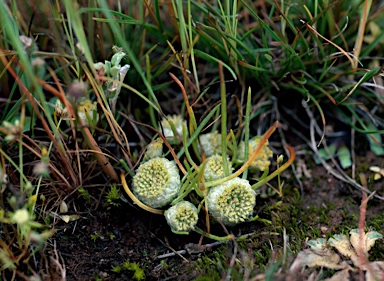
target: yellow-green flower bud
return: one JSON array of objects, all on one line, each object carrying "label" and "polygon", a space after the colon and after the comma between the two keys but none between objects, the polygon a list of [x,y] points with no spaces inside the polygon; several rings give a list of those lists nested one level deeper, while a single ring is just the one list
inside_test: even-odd
[{"label": "yellow-green flower bud", "polygon": [[255,192],[247,180],[239,178],[235,178],[225,183],[211,188],[207,196],[208,209],[211,214],[225,225],[232,226],[248,220],[252,215],[255,204],[256,203]]},{"label": "yellow-green flower bud", "polygon": [[[216,155],[211,156],[207,158],[207,162],[204,169],[204,177],[205,181],[211,181],[223,178],[228,175],[224,175],[223,160],[221,155],[214,154]],[[227,157],[228,169],[231,174],[232,171],[232,165],[230,161],[228,155]]]},{"label": "yellow-green flower bud", "polygon": [[138,199],[145,204],[153,208],[160,208],[170,203],[177,195],[181,187],[181,183],[178,169],[174,161],[170,161],[165,158],[154,158],[140,165],[135,176],[133,178],[133,184],[132,188],[133,192]]},{"label": "yellow-green flower bud", "polygon": [[[262,147],[254,160],[249,167],[250,171],[254,172],[258,170],[263,171],[269,167],[270,163],[269,158],[273,156],[273,153],[268,146],[268,141],[266,141],[266,142]],[[258,145],[260,141],[262,138],[262,136],[258,136],[254,138],[249,140],[248,147],[248,156],[246,160],[245,157],[245,145],[244,141],[240,142],[238,149],[239,153],[238,158],[241,162],[245,162],[252,154],[254,150]]]},{"label": "yellow-green flower bud", "polygon": [[193,204],[187,201],[181,201],[164,212],[165,217],[169,225],[174,232],[189,232],[194,229],[196,225],[198,220],[198,216],[197,209]]}]

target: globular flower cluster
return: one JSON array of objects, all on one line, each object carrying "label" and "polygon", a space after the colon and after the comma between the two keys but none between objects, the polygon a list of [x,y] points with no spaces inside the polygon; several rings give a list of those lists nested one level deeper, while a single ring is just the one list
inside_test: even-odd
[{"label": "globular flower cluster", "polygon": [[89,99],[85,99],[87,100],[81,101],[79,106],[78,109],[78,115],[81,120],[87,125],[91,125],[89,123],[90,120],[92,124],[96,124],[98,121],[97,106],[97,102],[93,102],[93,104]]},{"label": "globular flower cluster", "polygon": [[207,196],[207,200],[209,212],[216,218],[220,220],[224,225],[232,226],[247,220],[252,216],[253,210],[256,203],[256,194],[247,180],[239,178],[235,178],[220,185],[211,188]]},{"label": "globular flower cluster", "polygon": [[138,199],[145,204],[153,208],[160,208],[170,203],[177,195],[180,189],[181,183],[178,169],[175,163],[165,158],[156,157],[140,165],[135,176],[133,178],[133,186],[132,188],[133,192]]},{"label": "globular flower cluster", "polygon": [[[253,161],[249,167],[249,170],[253,172],[258,171],[263,171],[269,167],[270,163],[269,158],[273,156],[273,153],[268,146],[268,141],[266,141]],[[244,141],[240,142],[238,149],[239,153],[238,158],[241,161],[245,162],[252,154],[254,150],[258,145],[260,142],[262,138],[262,136],[257,136],[250,140],[249,139],[248,148],[248,156],[246,160],[245,157],[245,145]]]},{"label": "globular flower cluster", "polygon": [[[201,196],[206,196],[207,209],[211,216],[227,226],[233,226],[251,219],[256,202],[256,194],[248,180],[232,176],[232,162],[243,163],[251,157],[262,138],[260,135],[249,140],[248,155],[245,157],[245,144],[243,140],[237,147],[237,157],[231,160],[229,155],[222,156],[221,134],[214,130],[213,132],[201,135],[198,150],[208,156],[200,167],[203,171],[197,169],[198,175],[203,175],[205,181],[196,183],[204,187],[204,192],[196,192]],[[148,145],[143,161],[133,178],[132,190],[137,199],[146,205],[153,208],[160,208],[172,203],[171,207],[163,213],[173,232],[181,234],[188,233],[193,230],[199,230],[196,226],[198,219],[198,210],[194,204],[183,200],[187,194],[183,191],[180,195],[181,183],[178,167],[175,162],[162,158],[163,152],[163,140],[159,138]],[[162,120],[160,126],[164,135],[168,140],[170,144],[177,144],[179,140],[177,135],[182,135],[184,120],[180,115],[172,115]],[[269,158],[273,155],[266,141],[248,168],[253,172],[266,170],[270,164]],[[173,131],[170,124],[175,125]],[[188,188],[186,184],[183,189]],[[155,212],[160,210],[151,210]]]},{"label": "globular flower cluster", "polygon": [[199,147],[200,150],[203,149],[207,157],[211,156],[215,154],[221,154],[222,150],[221,145],[221,135],[217,130],[213,131],[213,132],[201,135],[200,138],[201,147]]},{"label": "globular flower cluster", "polygon": [[197,209],[193,204],[187,201],[182,201],[166,210],[164,214],[167,221],[172,231],[177,232],[189,232],[194,229],[197,223],[198,218],[198,214]]},{"label": "globular flower cluster", "polygon": [[144,160],[146,160],[154,158],[161,157],[163,153],[163,141],[160,137],[149,144],[147,148],[144,156]]},{"label": "globular flower cluster", "polygon": [[169,121],[173,123],[175,127],[176,131],[179,135],[182,135],[182,124],[185,123],[184,118],[180,115],[168,115],[166,119],[165,117],[161,122],[161,126],[163,130],[163,135],[167,138],[168,138],[169,143],[173,144],[177,144],[178,142],[176,138],[178,136],[175,136],[170,124]]},{"label": "globular flower cluster", "polygon": [[[205,181],[211,181],[223,178],[225,177],[223,163],[223,159],[221,155],[216,154],[207,158],[207,162],[204,169],[204,177]],[[228,166],[230,173],[232,170],[232,166],[228,156],[227,159]]]}]

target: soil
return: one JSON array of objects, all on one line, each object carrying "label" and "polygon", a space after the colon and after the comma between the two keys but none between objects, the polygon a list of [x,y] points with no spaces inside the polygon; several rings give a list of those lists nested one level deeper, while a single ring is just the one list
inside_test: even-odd
[{"label": "soil", "polygon": [[[172,234],[163,217],[145,212],[128,203],[123,203],[118,207],[107,208],[100,206],[94,210],[82,215],[80,219],[69,223],[60,222],[57,226],[57,234],[51,239],[46,252],[54,256],[54,248],[60,258],[60,263],[65,266],[66,280],[133,280],[134,271],[125,270],[119,273],[113,272],[111,268],[121,265],[126,261],[135,262],[143,269],[147,280],[193,280],[202,274],[210,277],[202,280],[218,280],[225,272],[220,271],[220,265],[215,263],[218,254],[222,255],[227,268],[231,263],[234,247],[232,242],[220,245],[214,244],[203,249],[200,245],[208,245],[215,242],[205,238],[201,241],[200,235],[192,234],[187,236]],[[307,247],[306,239],[325,237],[358,227],[361,192],[336,179],[327,173],[323,167],[313,165],[311,169],[311,178],[303,178],[303,192],[298,197],[298,185],[287,171],[282,177],[287,181],[282,205],[275,209],[271,208],[280,200],[277,195],[264,199],[259,198],[255,211],[261,218],[273,221],[271,226],[258,221],[245,223],[227,230],[237,236],[249,234],[241,244],[243,254],[246,253],[253,262],[252,276],[257,276],[281,257],[283,231],[284,227],[291,245],[289,257],[282,274],[275,276],[275,280],[305,280],[307,276],[303,274],[289,275],[288,269],[296,254]],[[374,199],[368,203],[366,223],[377,231],[384,233],[383,217],[378,223],[376,218],[384,212],[384,206],[381,201]],[[360,162],[357,168],[368,165],[383,165],[383,159],[376,157],[370,152],[363,158],[358,158]],[[274,247],[270,254],[264,253],[264,261],[260,261],[255,254],[266,243]],[[59,280],[60,272],[51,260],[50,267],[50,277],[46,276],[47,280]],[[381,181],[377,181],[371,188],[383,196],[384,190]],[[197,252],[178,255],[173,252],[193,247]],[[381,257],[383,257],[384,244],[382,240],[377,242],[375,247],[381,250]],[[220,226],[214,226],[217,235],[226,235]],[[171,256],[158,259],[159,255],[170,254]],[[211,264],[203,264],[210,260]]]}]

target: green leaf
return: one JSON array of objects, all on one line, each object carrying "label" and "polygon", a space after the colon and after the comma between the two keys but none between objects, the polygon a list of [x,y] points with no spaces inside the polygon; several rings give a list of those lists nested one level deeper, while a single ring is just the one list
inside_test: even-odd
[{"label": "green leaf", "polygon": [[[370,150],[377,156],[383,156],[384,154],[384,149],[382,143],[382,138],[380,133],[376,133],[369,135],[368,138],[370,145]],[[377,130],[373,123],[369,123],[367,127],[368,127],[369,130]]]},{"label": "green leaf", "polygon": [[122,59],[123,59],[126,54],[123,52],[119,52],[115,54],[112,57],[111,62],[112,66],[120,66],[120,63]]},{"label": "green leaf", "polygon": [[341,167],[344,169],[348,168],[352,166],[352,162],[351,155],[350,151],[346,145],[342,145],[338,150],[338,158],[340,162]]},{"label": "green leaf", "polygon": [[[323,148],[318,150],[319,156],[324,160],[329,160],[331,157],[332,156],[334,157],[336,154],[337,147],[335,143],[332,143],[332,144],[328,146],[329,151],[329,155],[327,151],[327,150]],[[316,164],[320,164],[320,161],[317,157],[315,160]]]}]

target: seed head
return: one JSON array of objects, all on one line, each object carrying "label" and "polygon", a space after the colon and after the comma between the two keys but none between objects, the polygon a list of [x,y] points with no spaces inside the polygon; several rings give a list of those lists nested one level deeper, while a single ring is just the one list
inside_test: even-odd
[{"label": "seed head", "polygon": [[87,85],[85,82],[81,81],[76,81],[69,86],[68,91],[68,95],[74,100],[72,101],[77,101],[81,98],[85,96],[86,96],[87,89]]}]

